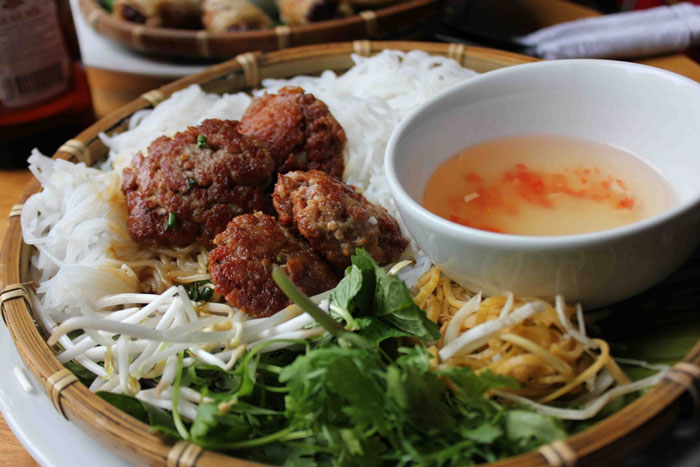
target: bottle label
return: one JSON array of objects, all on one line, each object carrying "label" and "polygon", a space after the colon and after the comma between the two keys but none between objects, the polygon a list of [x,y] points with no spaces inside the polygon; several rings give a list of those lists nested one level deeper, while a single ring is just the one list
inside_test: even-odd
[{"label": "bottle label", "polygon": [[64,42],[55,4],[53,0],[0,0],[0,103],[7,108],[22,107],[38,103],[58,95],[65,91],[70,86],[70,59]]}]

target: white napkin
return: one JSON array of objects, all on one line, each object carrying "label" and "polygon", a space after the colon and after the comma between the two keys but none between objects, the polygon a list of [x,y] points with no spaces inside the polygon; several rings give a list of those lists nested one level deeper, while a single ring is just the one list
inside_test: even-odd
[{"label": "white napkin", "polygon": [[680,3],[675,5],[589,18],[562,23],[543,29],[517,39],[518,43],[527,47],[530,53],[546,59],[577,58],[631,58],[680,51],[692,46],[700,45],[700,7],[689,3]]}]

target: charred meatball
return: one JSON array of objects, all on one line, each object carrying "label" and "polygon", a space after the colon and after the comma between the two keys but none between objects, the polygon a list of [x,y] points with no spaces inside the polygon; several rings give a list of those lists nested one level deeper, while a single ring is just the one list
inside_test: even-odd
[{"label": "charred meatball", "polygon": [[343,149],[347,139],[344,131],[323,102],[298,87],[284,87],[276,94],[266,94],[253,100],[241,121],[241,132],[254,137],[271,152],[275,160],[277,170],[282,173],[295,170],[319,169],[341,178],[344,168]]},{"label": "charred meatball", "polygon": [[182,246],[198,241],[209,247],[215,235],[224,230],[228,222],[237,215],[258,210],[271,212],[271,201],[262,189],[271,182],[274,171],[274,160],[269,152],[252,139],[239,132],[239,122],[211,119],[170,137],[161,136],[149,146],[147,156],[139,152],[132,162],[132,167],[124,169],[122,189],[126,196],[129,213],[128,228],[132,239],[143,244],[160,244]]},{"label": "charred meatball", "polygon": [[216,246],[209,254],[209,268],[212,282],[216,287],[217,293],[223,295],[230,304],[255,317],[265,317],[273,314],[291,303],[271,277],[273,264],[279,264],[282,269],[300,289],[310,296],[330,289],[336,285],[339,278],[329,265],[302,239],[296,237],[273,217],[258,212],[234,218],[223,232],[217,235],[214,242]]},{"label": "charred meatball", "polygon": [[372,204],[351,186],[323,172],[314,170],[306,172],[295,171],[279,176],[273,194],[273,202],[281,223],[297,231],[308,240],[314,249],[322,254],[335,268],[343,268],[349,265],[356,248],[364,248],[380,265],[397,261],[408,243],[402,236],[397,222],[383,207]]}]

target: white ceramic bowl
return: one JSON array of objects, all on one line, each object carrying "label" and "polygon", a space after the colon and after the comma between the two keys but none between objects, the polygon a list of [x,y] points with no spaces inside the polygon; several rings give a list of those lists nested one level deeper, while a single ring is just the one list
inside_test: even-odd
[{"label": "white ceramic bowl", "polygon": [[[634,295],[658,283],[675,269],[692,253],[700,237],[700,84],[675,74],[647,66],[606,60],[563,60],[518,65],[486,73],[447,90],[415,110],[397,127],[388,144],[385,163],[389,184],[402,217],[412,235],[431,260],[456,281],[472,289],[495,295],[504,291],[550,299],[556,294],[562,294],[570,301],[580,301],[588,308],[609,304]],[[668,210],[639,222],[610,230],[576,235],[536,237],[490,233],[458,225],[431,213],[420,205],[428,178],[440,163],[463,148],[485,140],[520,134],[551,134],[581,138],[611,144],[639,156],[664,176],[676,194],[678,202]]]}]

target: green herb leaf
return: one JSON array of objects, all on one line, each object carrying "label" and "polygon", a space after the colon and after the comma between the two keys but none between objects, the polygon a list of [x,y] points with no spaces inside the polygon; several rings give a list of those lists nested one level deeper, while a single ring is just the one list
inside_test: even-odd
[{"label": "green herb leaf", "polygon": [[131,396],[100,391],[97,395],[114,406],[143,422],[148,424],[153,429],[159,431],[174,439],[182,439],[179,434],[176,428],[171,415],[164,410],[138,400]]},{"label": "green herb leaf", "polygon": [[198,183],[195,178],[191,177],[187,177],[186,180],[188,188],[190,188],[198,186]]},{"label": "green herb leaf", "polygon": [[305,294],[300,290],[282,270],[278,265],[273,265],[272,278],[280,288],[297,306],[310,315],[325,329],[332,335],[338,339],[342,340],[356,347],[363,348],[372,347],[372,343],[360,336],[344,330],[342,326],[337,322],[328,314],[322,310]]},{"label": "green herb leaf", "polygon": [[[346,271],[346,275],[336,288],[332,296],[333,302],[339,307],[356,316],[374,316],[378,317],[401,332],[428,342],[438,340],[441,336],[438,328],[414,302],[407,287],[398,277],[387,274],[364,249],[358,249],[352,259],[352,266]],[[374,328],[371,339],[376,341],[377,336]]]},{"label": "green herb leaf", "polygon": [[474,441],[480,444],[491,444],[503,435],[503,430],[498,425],[491,423],[484,423],[473,429],[462,432],[462,435],[466,438]]},{"label": "green herb leaf", "polygon": [[375,307],[377,315],[401,330],[409,333],[425,341],[431,342],[440,339],[441,334],[435,323],[428,319],[426,313],[415,304],[405,284],[398,277],[388,274],[381,268],[377,266],[375,272],[377,279],[377,286],[375,296]]},{"label": "green herb leaf", "polygon": [[183,439],[188,440],[190,437],[189,433],[182,420],[179,413],[179,396],[182,377],[184,351],[179,351],[178,356],[175,379],[173,387],[172,400],[172,413],[174,424],[179,434]]},{"label": "green herb leaf", "polygon": [[74,361],[68,361],[63,365],[67,368],[74,374],[76,375],[81,382],[85,385],[89,387],[96,377],[96,375],[91,372],[78,363]]},{"label": "green herb leaf", "polygon": [[297,287],[278,265],[274,265],[272,273],[273,279],[280,289],[298,306],[304,311],[309,314],[325,329],[332,335],[337,338],[341,336],[344,332],[342,327],[326,313],[322,310],[307,296]]},{"label": "green herb leaf", "polygon": [[107,11],[111,14],[113,12],[113,8],[114,0],[99,0],[99,4]]},{"label": "green herb leaf", "polygon": [[149,416],[142,402],[130,396],[122,394],[117,394],[100,391],[95,393],[104,400],[137,419],[145,423],[149,423]]},{"label": "green herb leaf", "polygon": [[454,424],[454,418],[442,403],[442,396],[444,389],[444,383],[438,379],[436,375],[429,371],[427,359],[423,358],[424,362],[415,361],[416,355],[408,358],[404,356],[397,360],[396,364],[387,368],[386,378],[387,384],[387,396],[403,411],[415,417],[420,424],[426,427],[438,428],[443,424]]},{"label": "green herb leaf", "polygon": [[[288,384],[287,410],[306,412],[310,411],[317,412],[319,417],[334,416],[333,410],[337,403],[342,403],[344,412],[356,422],[366,419],[372,419],[381,408],[383,391],[374,369],[381,368],[381,361],[378,353],[370,350],[362,349],[346,349],[339,347],[331,347],[326,349],[316,349],[298,358],[290,365],[283,369],[279,377],[280,382]],[[327,414],[322,414],[324,404],[329,405]]]},{"label": "green herb leaf", "polygon": [[197,144],[198,148],[202,149],[207,147],[207,143],[208,144],[206,136],[200,134],[200,135],[197,136]]},{"label": "green herb leaf", "polygon": [[450,379],[456,383],[455,385],[458,389],[457,395],[465,399],[479,397],[492,389],[519,389],[518,383],[512,378],[494,374],[490,370],[478,375],[474,374],[470,369],[459,367],[448,367],[437,371],[439,375]]},{"label": "green herb leaf", "polygon": [[166,231],[175,228],[177,223],[177,215],[173,212],[172,211],[168,213],[168,217],[167,222],[165,229]]},{"label": "green herb leaf", "polygon": [[188,297],[192,300],[196,302],[200,302],[209,301],[214,294],[214,287],[210,280],[204,280],[191,283],[187,288]]},{"label": "green herb leaf", "polygon": [[538,445],[566,438],[566,433],[562,426],[561,421],[553,417],[530,411],[520,410],[511,410],[506,413],[506,426],[508,438],[512,440],[534,441]]},{"label": "green herb leaf", "polygon": [[214,289],[212,287],[208,287],[204,286],[200,291],[200,300],[203,301],[209,301],[212,297],[214,293]]},{"label": "green herb leaf", "polygon": [[199,444],[211,447],[241,440],[248,439],[252,429],[246,421],[245,417],[238,414],[227,413],[223,415],[219,413],[218,405],[214,403],[201,403],[198,409],[197,414],[190,431],[193,440]]},{"label": "green herb leaf", "polygon": [[371,316],[366,316],[364,317],[356,318],[355,321],[359,327],[359,333],[365,338],[378,345],[388,339],[406,337],[413,337],[413,334],[401,330],[387,323],[383,320],[377,317]]},{"label": "green herb leaf", "polygon": [[149,424],[152,428],[161,432],[174,439],[182,439],[174,423],[172,415],[164,410],[146,403],[141,403],[148,414]]},{"label": "green herb leaf", "polygon": [[374,260],[368,255],[364,249],[359,249],[351,259],[352,265],[347,269],[344,277],[337,285],[332,295],[332,302],[349,313],[358,316],[372,314],[372,305],[375,288],[376,289]]}]

